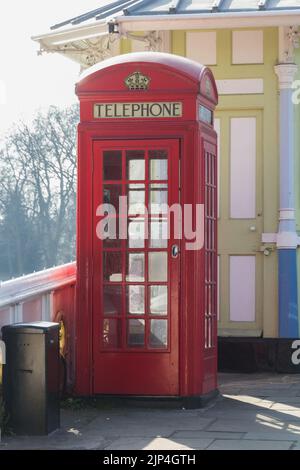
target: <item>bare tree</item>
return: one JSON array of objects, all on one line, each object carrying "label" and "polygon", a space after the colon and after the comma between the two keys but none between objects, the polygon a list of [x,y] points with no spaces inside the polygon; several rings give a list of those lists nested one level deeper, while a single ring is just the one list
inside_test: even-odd
[{"label": "bare tree", "polygon": [[76,105],[64,110],[51,106],[46,114],[38,113],[31,125],[21,122],[16,125],[7,138],[0,151],[0,246],[4,248],[5,253],[0,258],[0,275],[2,275],[1,264],[6,266],[7,276],[16,275],[35,269],[56,265],[73,259],[75,252],[75,210],[76,188],[76,130],[78,119],[78,109]]}]

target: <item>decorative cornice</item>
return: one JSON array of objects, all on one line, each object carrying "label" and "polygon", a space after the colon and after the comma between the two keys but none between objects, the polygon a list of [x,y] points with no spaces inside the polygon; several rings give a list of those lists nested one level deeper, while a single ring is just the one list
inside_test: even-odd
[{"label": "decorative cornice", "polygon": [[276,74],[277,74],[279,81],[279,89],[292,89],[292,87],[294,80],[295,75],[298,69],[297,65],[293,63],[283,63],[276,65],[274,68]]}]

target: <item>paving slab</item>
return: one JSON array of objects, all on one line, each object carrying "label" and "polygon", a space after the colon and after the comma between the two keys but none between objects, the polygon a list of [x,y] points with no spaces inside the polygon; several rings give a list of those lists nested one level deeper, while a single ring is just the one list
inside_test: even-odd
[{"label": "paving slab", "polygon": [[[300,409],[300,403],[298,404],[288,403],[284,403],[274,402],[270,408],[272,410],[287,411],[291,411],[296,412],[296,415],[300,416],[299,415]],[[295,414],[294,412],[293,415],[295,415]]]},{"label": "paving slab", "polygon": [[12,450],[18,449],[25,450],[36,450],[40,449],[45,450],[49,450],[53,449],[62,450],[66,449],[73,450],[80,450],[84,449],[87,450],[102,449],[111,442],[99,434],[93,436],[89,434],[72,434],[68,435],[59,433],[58,434],[46,437],[29,437],[7,438],[0,445],[0,449],[3,450],[7,449]]},{"label": "paving slab", "polygon": [[[255,386],[257,387],[250,389],[252,388],[240,388],[238,394],[242,394],[240,395],[247,394],[258,398],[273,397],[279,397],[284,395],[289,396],[297,396],[297,392],[298,393],[296,389],[284,388],[277,388],[279,389],[269,388],[271,389],[260,387],[262,388]],[[230,390],[226,392],[230,394]],[[222,391],[222,393],[227,393],[223,391]]]},{"label": "paving slab", "polygon": [[206,450],[289,450],[292,446],[292,442],[286,441],[270,441],[264,440],[266,441],[254,440],[215,440]]},{"label": "paving slab", "polygon": [[300,396],[284,396],[280,395],[279,397],[272,397],[272,396],[261,399],[260,404],[262,406],[264,406],[264,403],[271,403],[273,404],[279,402],[283,404],[290,404],[295,405],[299,404],[299,408],[300,406]]},{"label": "paving slab", "polygon": [[264,400],[264,399],[260,397],[256,397],[248,394],[249,395],[244,395],[240,394],[236,395],[231,393],[229,394],[227,394],[223,393],[223,397],[231,400],[235,400],[246,405],[253,405],[251,404],[257,405],[261,404]]},{"label": "paving slab", "polygon": [[261,423],[268,422],[281,425],[286,422],[294,423],[296,426],[300,424],[300,412],[293,410],[277,410],[269,408],[263,408],[253,407],[253,409],[249,409],[248,407],[238,409],[235,407],[230,408],[226,407],[223,411],[222,407],[212,410],[208,410],[204,417],[208,418],[212,418],[214,417],[219,420],[229,419],[231,421],[237,420],[246,422],[250,423],[254,423],[261,422]]},{"label": "paving slab", "polygon": [[172,410],[170,410],[170,414],[168,420],[156,413],[153,417],[139,413],[138,418],[127,420],[123,418],[119,420],[116,416],[104,421],[102,417],[95,419],[85,427],[85,432],[88,433],[92,431],[101,429],[102,434],[110,438],[115,436],[140,437],[167,437],[174,433],[177,430],[183,430],[186,428],[196,430],[202,430],[211,424],[215,419],[214,417],[210,418],[195,416],[188,418],[184,418],[183,415],[179,416],[172,416]]},{"label": "paving slab", "polygon": [[154,438],[153,440],[137,438],[138,439],[122,438],[113,442],[104,449],[107,450],[191,450],[204,450],[213,442],[213,438],[206,438],[200,439],[190,438],[177,440],[161,438]]},{"label": "paving slab", "polygon": [[300,428],[297,432],[290,430],[286,429],[282,430],[274,429],[270,428],[269,430],[256,432],[249,432],[244,434],[244,438],[248,440],[277,440],[282,441],[280,440],[289,441],[300,441]]},{"label": "paving slab", "polygon": [[276,429],[282,430],[284,426],[284,422],[278,423],[274,423],[255,421],[249,422],[248,420],[244,420],[234,419],[236,420],[222,418],[217,420],[208,427],[205,431],[224,432],[236,432],[240,433],[255,432],[259,432],[265,429],[266,427],[271,426]]},{"label": "paving slab", "polygon": [[241,439],[247,435],[247,433],[229,432],[223,432],[203,431],[199,431],[188,430],[184,431],[176,431],[170,438],[175,440],[180,439],[190,438],[219,439]]}]

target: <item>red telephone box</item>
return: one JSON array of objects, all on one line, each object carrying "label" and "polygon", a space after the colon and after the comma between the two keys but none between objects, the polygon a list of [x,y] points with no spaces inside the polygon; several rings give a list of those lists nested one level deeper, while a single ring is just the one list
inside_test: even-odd
[{"label": "red telephone box", "polygon": [[123,55],[107,60],[88,70],[77,85],[76,90],[80,100],[78,175],[78,269],[76,323],[76,393],[83,395],[97,394],[190,397],[201,397],[216,391],[217,350],[216,331],[217,309],[217,138],[213,126],[213,114],[217,101],[216,85],[211,70],[190,60],[174,55],[148,52]]}]

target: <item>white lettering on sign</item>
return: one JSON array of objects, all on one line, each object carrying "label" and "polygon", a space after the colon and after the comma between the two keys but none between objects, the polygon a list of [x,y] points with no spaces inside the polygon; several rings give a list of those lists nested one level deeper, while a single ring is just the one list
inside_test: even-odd
[{"label": "white lettering on sign", "polygon": [[94,104],[94,119],[119,118],[175,118],[182,117],[182,102],[154,102],[142,103],[137,102],[135,103],[98,103]]}]

